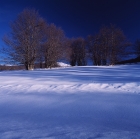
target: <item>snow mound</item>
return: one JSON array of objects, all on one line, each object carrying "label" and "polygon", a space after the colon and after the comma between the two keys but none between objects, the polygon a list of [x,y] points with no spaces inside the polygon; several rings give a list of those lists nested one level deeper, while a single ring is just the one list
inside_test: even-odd
[{"label": "snow mound", "polygon": [[69,67],[71,65],[61,62],[57,62],[57,64],[61,67]]}]

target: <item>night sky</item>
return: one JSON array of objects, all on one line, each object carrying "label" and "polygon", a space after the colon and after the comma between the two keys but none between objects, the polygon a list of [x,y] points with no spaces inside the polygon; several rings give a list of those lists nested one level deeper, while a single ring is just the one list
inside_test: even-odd
[{"label": "night sky", "polygon": [[[11,21],[15,20],[17,16],[23,9],[28,8],[34,8],[39,11],[39,14],[46,19],[48,23],[53,23],[60,27],[64,30],[67,37],[85,37],[90,34],[94,34],[97,33],[100,28],[104,25],[110,25],[110,23],[115,24],[116,26],[121,28],[124,32],[124,33],[131,42],[133,42],[137,39],[140,38],[140,0],[0,0],[0,36],[2,39],[2,36],[10,31],[9,24]],[[0,40],[0,45],[2,45],[2,40]]]}]

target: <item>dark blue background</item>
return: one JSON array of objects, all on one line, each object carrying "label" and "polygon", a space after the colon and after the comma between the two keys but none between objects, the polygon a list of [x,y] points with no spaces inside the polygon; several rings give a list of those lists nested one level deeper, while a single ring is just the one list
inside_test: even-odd
[{"label": "dark blue background", "polygon": [[[131,42],[133,42],[138,38],[140,38],[140,1],[138,0],[0,0],[0,39],[6,33],[10,31],[9,24],[9,23],[15,19],[16,19],[17,15],[25,8],[34,8],[39,11],[40,15],[46,19],[49,23],[53,23],[60,27],[64,30],[67,37],[81,37],[79,36],[85,37],[90,34],[95,34],[99,30],[102,25],[109,25],[110,23],[114,24],[119,27],[124,31],[124,33]],[[0,40],[0,46],[3,44],[2,40]]]}]

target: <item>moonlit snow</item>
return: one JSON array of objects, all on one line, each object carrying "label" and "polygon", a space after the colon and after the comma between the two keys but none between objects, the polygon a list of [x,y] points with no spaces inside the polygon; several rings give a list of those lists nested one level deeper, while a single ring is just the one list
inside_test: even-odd
[{"label": "moonlit snow", "polygon": [[140,137],[140,64],[135,65],[109,66],[96,66],[74,67],[68,67],[68,66],[52,69],[39,69],[32,71],[0,71],[0,76],[0,139],[139,139]]}]

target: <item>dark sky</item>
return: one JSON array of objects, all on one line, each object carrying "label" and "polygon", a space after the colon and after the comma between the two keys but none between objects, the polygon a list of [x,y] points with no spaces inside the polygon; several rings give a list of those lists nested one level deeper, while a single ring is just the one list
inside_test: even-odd
[{"label": "dark sky", "polygon": [[[109,25],[110,23],[114,24],[122,29],[129,40],[133,42],[138,38],[140,38],[140,0],[0,0],[0,35],[1,39],[2,37],[5,33],[10,32],[9,23],[15,19],[16,19],[17,15],[25,8],[34,8],[39,11],[40,15],[46,19],[49,23],[53,23],[60,27],[64,30],[67,37],[86,37],[87,35],[96,33],[102,25]],[[2,41],[0,39],[0,45],[2,45]]]}]

